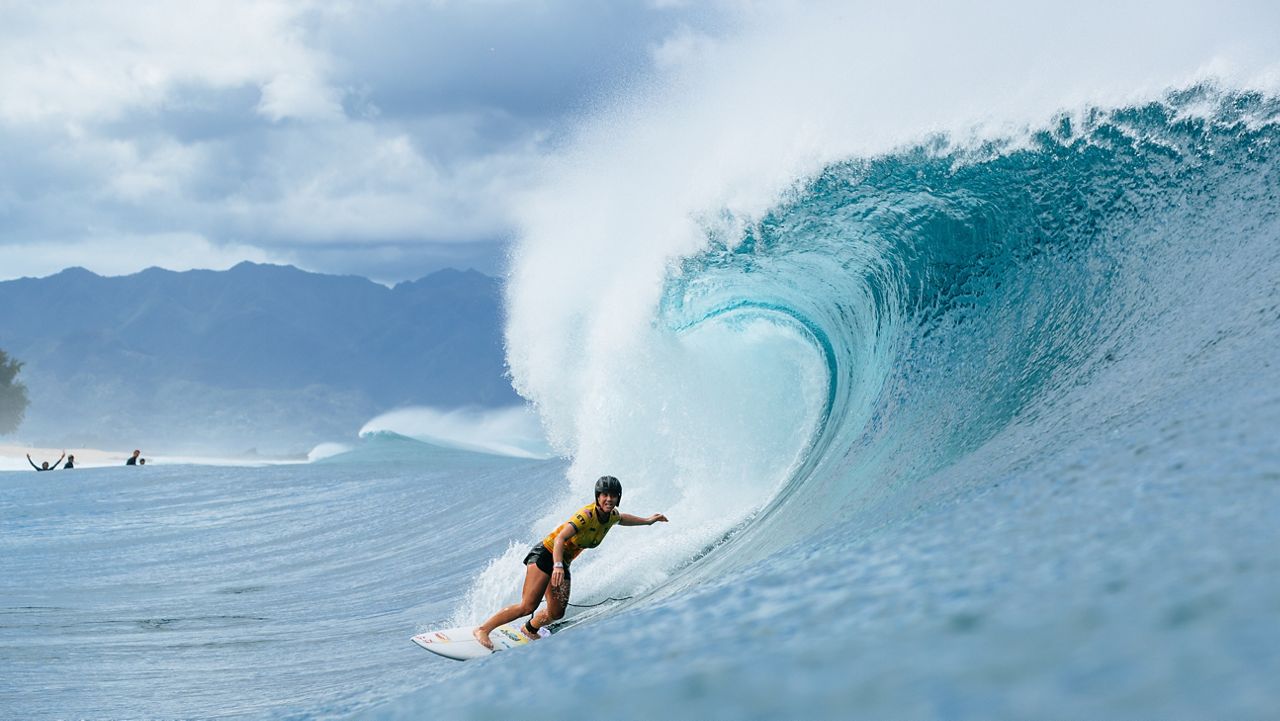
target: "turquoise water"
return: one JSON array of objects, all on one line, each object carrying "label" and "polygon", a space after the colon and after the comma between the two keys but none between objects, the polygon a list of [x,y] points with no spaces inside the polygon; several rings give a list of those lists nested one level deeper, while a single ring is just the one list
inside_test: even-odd
[{"label": "turquoise water", "polygon": [[[368,437],[357,451],[317,464],[261,469],[179,466],[0,475],[0,718],[558,718],[605,693],[611,718],[1269,718],[1280,701],[1280,366],[1280,105],[1267,97],[1200,86],[1132,107],[1075,113],[1008,140],[963,144],[938,136],[888,154],[827,164],[755,223],[717,216],[699,219],[706,241],[665,268],[655,304],[602,321],[549,300],[542,313],[587,321],[537,327],[545,344],[528,346],[533,310],[512,292],[513,378],[543,409],[553,441],[573,460],[526,461],[450,452],[391,435]],[[407,638],[427,628],[474,622],[516,597],[526,547],[587,500],[592,478],[607,471],[622,477],[626,512],[667,512],[671,524],[619,529],[575,566],[574,602],[573,625],[530,648],[461,665],[420,651]]]}]

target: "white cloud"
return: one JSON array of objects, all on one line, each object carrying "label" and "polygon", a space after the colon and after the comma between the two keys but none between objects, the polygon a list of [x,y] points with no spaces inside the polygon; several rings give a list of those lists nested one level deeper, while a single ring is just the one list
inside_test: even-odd
[{"label": "white cloud", "polygon": [[136,143],[122,140],[106,141],[98,145],[104,150],[102,194],[110,199],[135,204],[147,204],[162,200],[172,201],[180,191],[207,163],[207,147],[186,145],[167,139],[163,139],[147,149]]},{"label": "white cloud", "polygon": [[314,119],[336,119],[343,115],[339,92],[326,86],[317,76],[292,73],[281,73],[272,78],[262,86],[262,97],[257,109],[265,116],[276,121],[292,117]]},{"label": "white cloud", "polygon": [[665,70],[695,62],[710,52],[714,47],[715,41],[709,36],[682,24],[673,32],[652,49],[654,63],[657,68]]},{"label": "white cloud", "polygon": [[72,241],[20,243],[0,246],[0,266],[5,277],[43,277],[73,266],[85,267],[99,274],[110,276],[131,274],[152,266],[177,271],[199,268],[223,270],[245,260],[266,263],[288,263],[290,258],[242,244],[216,244],[201,236],[189,233],[157,233],[145,235],[100,234],[90,230],[86,238]]},{"label": "white cloud", "polygon": [[[54,263],[82,265],[103,273],[125,272],[137,264],[113,262],[115,256],[168,256],[174,268],[226,263],[232,251],[254,260],[289,258],[312,269],[337,271],[363,248],[379,248],[360,257],[398,259],[376,270],[382,279],[417,278],[427,253],[446,261],[476,256],[452,246],[493,247],[515,233],[511,198],[531,184],[572,118],[620,78],[661,61],[679,62],[705,40],[693,22],[671,33],[694,9],[655,9],[642,0],[585,6],[566,0],[537,3],[352,3],[305,0],[132,0],[120,3],[61,0],[22,2],[0,0],[0,228],[0,278],[57,271]],[[118,253],[98,252],[110,238]],[[173,256],[170,248],[190,251],[190,259]],[[647,53],[664,36],[664,49]]]},{"label": "white cloud", "polygon": [[226,207],[239,235],[325,243],[382,243],[392,239],[418,238],[439,242],[462,242],[491,239],[504,233],[512,220],[506,200],[532,174],[539,156],[537,147],[519,146],[509,152],[467,157],[446,165],[431,159],[408,134],[369,124],[350,124],[298,133],[272,148],[266,163],[277,170],[259,179],[272,190],[258,188],[229,200]]},{"label": "white cloud", "polygon": [[6,3],[3,41],[0,45],[0,117],[8,122],[89,121],[112,120],[134,107],[158,105],[176,83],[202,83],[216,88],[253,84],[264,89],[262,112],[271,119],[331,117],[337,107],[335,91],[325,85],[328,58],[308,46],[297,26],[310,3],[281,1],[205,0],[178,3],[154,1],[127,4],[86,2]]}]

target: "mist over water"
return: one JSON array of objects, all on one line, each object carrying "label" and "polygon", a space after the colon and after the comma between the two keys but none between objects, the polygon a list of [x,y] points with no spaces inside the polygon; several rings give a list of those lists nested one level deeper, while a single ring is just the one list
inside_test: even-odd
[{"label": "mist over water", "polygon": [[528,407],[517,407],[489,409],[471,407],[441,409],[426,407],[404,408],[382,414],[367,422],[360,430],[360,436],[378,433],[394,433],[437,445],[522,458],[546,458],[552,455],[543,436],[538,418]]}]

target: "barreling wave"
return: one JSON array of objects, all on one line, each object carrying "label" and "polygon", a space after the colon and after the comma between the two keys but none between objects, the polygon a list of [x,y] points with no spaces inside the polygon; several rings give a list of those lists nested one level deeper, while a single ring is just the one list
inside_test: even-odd
[{"label": "barreling wave", "polygon": [[[1268,95],[1198,85],[1144,104],[1062,114],[1043,127],[1000,139],[965,144],[940,135],[883,155],[827,164],[756,221],[725,211],[698,218],[702,246],[667,265],[657,306],[614,306],[603,322],[589,309],[570,309],[574,331],[552,341],[581,356],[559,376],[522,353],[521,327],[512,329],[517,387],[541,406],[564,450],[575,457],[575,489],[603,467],[638,481],[642,499],[714,529],[695,538],[674,539],[662,560],[669,568],[731,537],[739,540],[722,559],[738,564],[800,539],[819,523],[875,526],[958,490],[945,469],[1013,425],[1068,403],[1091,403],[1102,416],[1119,412],[1121,401],[1090,392],[1092,379],[1139,355],[1177,361],[1198,338],[1178,324],[1209,304],[1266,293],[1266,277],[1248,269],[1275,266],[1275,225],[1280,214],[1280,104]],[[1063,420],[1052,436],[1033,440],[1044,448],[1080,441],[1092,431]],[[512,301],[521,301],[518,271]]]},{"label": "barreling wave", "polygon": [[[1280,217],[1280,103],[1262,95],[1198,86],[1140,106],[1064,115],[1026,136],[964,148],[941,137],[880,157],[833,164],[738,238],[711,237],[710,248],[682,262],[664,290],[660,321],[674,332],[684,332],[734,313],[776,319],[800,329],[827,370],[826,402],[804,461],[769,506],[788,522],[766,524],[773,539],[798,516],[785,508],[794,502],[809,515],[816,505],[844,515],[843,521],[883,522],[885,512],[904,512],[923,496],[956,489],[913,487],[1019,419],[1089,384],[1092,375],[1142,349],[1161,348],[1176,359],[1176,321],[1188,302],[1185,283],[1197,284],[1219,298],[1246,280],[1248,268],[1274,267],[1274,234],[1257,231]],[[847,514],[851,498],[876,515]],[[871,501],[901,495],[892,509]]]}]

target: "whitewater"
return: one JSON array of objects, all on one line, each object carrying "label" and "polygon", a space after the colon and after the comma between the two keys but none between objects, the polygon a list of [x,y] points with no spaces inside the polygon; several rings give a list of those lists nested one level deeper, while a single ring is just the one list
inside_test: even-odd
[{"label": "whitewater", "polygon": [[[47,474],[0,472],[0,718],[564,718],[599,698],[612,718],[1271,718],[1280,704],[1280,315],[1280,102],[1275,11],[1235,5],[1151,17],[1130,9],[1071,13],[1047,35],[1013,4],[1000,39],[961,11],[831,9],[747,18],[735,42],[689,49],[658,82],[629,89],[590,119],[528,197],[506,284],[511,380],[539,417],[551,458],[524,434],[508,442],[452,437],[453,447],[372,423],[360,442],[301,464],[251,468],[164,464]],[[670,524],[617,529],[575,563],[570,625],[535,646],[463,664],[430,656],[407,640],[425,629],[478,622],[517,597],[526,549],[588,500],[596,476],[619,476],[626,513],[666,513]]]}]

